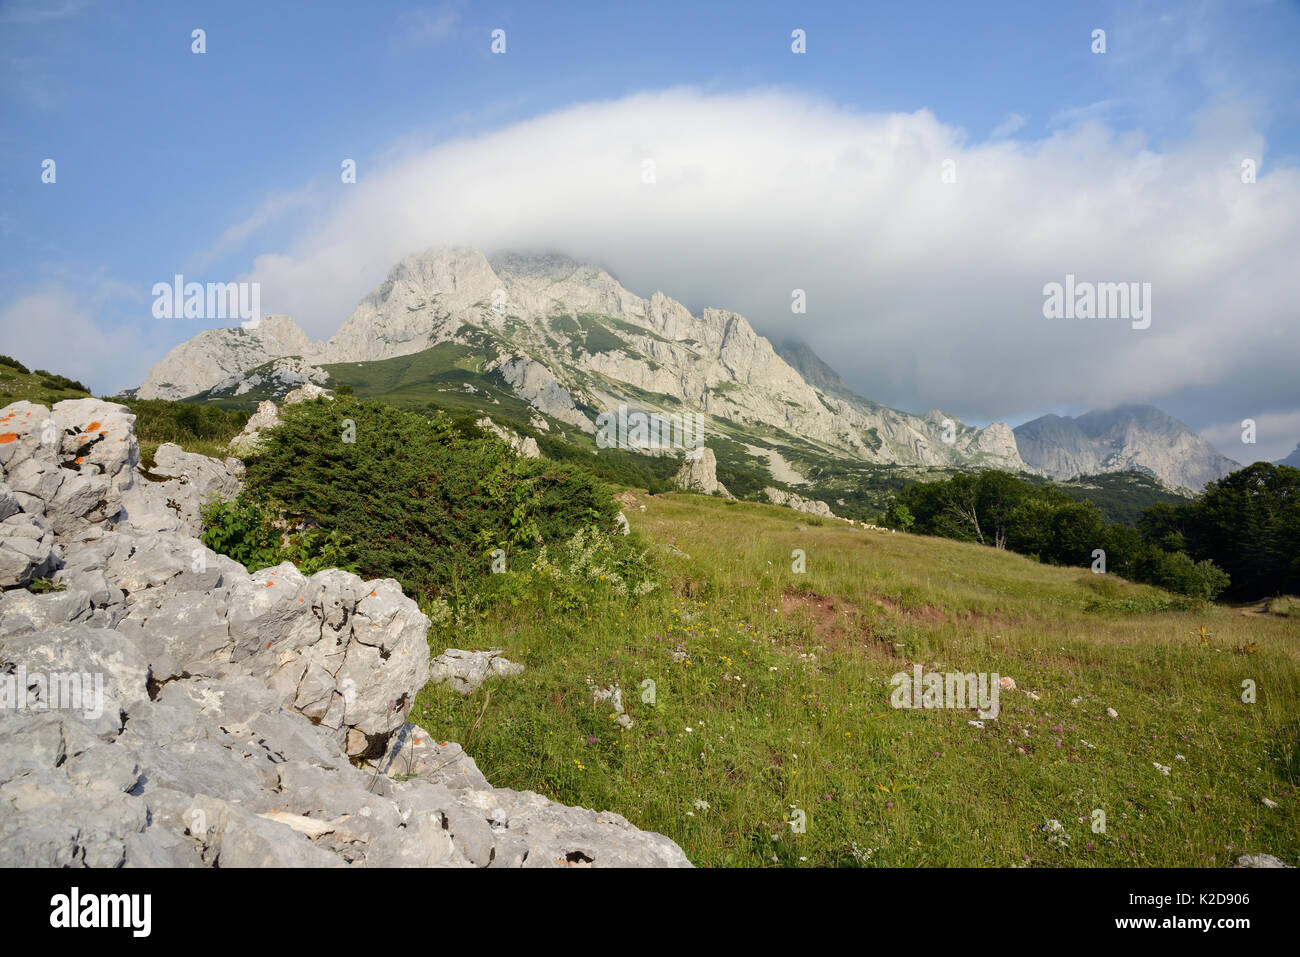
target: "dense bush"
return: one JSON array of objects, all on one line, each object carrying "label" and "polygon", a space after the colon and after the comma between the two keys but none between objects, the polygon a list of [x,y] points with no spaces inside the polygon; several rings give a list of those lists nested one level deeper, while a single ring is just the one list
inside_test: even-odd
[{"label": "dense bush", "polygon": [[0,365],[14,369],[20,373],[27,374],[30,370],[21,362],[7,355],[0,355]]},{"label": "dense bush", "polygon": [[[1208,601],[1227,591],[1235,597],[1258,597],[1272,589],[1294,590],[1295,580],[1287,580],[1287,568],[1298,569],[1300,522],[1279,503],[1284,499],[1295,504],[1295,489],[1288,499],[1277,476],[1242,479],[1239,472],[1207,488],[1206,493],[1186,506],[1157,501],[1143,513],[1136,527],[1105,521],[1099,507],[1091,501],[1080,501],[1055,486],[1033,485],[1004,472],[989,470],[978,475],[958,474],[947,480],[913,484],[898,494],[885,515],[893,527],[906,528],[904,518],[911,516],[913,531],[1006,548],[1057,565],[1092,565],[1098,549],[1105,553],[1105,570],[1129,579],[1158,585],[1179,594]],[[1261,563],[1252,577],[1238,570],[1245,555]],[[1240,573],[1245,584],[1230,592]]]},{"label": "dense bush", "polygon": [[246,411],[224,409],[211,405],[161,400],[128,399],[124,403],[137,418],[135,432],[139,443],[156,445],[167,442],[183,445],[197,441],[227,442],[241,431],[249,416]]},{"label": "dense bush", "polygon": [[1168,533],[1185,539],[1188,555],[1198,560],[1211,560],[1231,577],[1230,596],[1244,600],[1300,592],[1300,469],[1258,462],[1207,485],[1202,494],[1189,505],[1174,508]]},{"label": "dense bush", "polygon": [[671,480],[680,466],[680,460],[670,456],[655,457],[620,449],[600,449],[595,454],[559,437],[537,434],[535,438],[543,455],[549,459],[575,463],[607,482],[645,489],[652,495],[675,489]]},{"label": "dense bush", "polygon": [[[440,415],[430,418],[374,402],[343,397],[294,405],[282,411],[284,421],[247,462],[246,485],[265,512],[339,536],[338,546],[362,576],[396,578],[407,591],[427,601],[442,595],[458,595],[491,573],[494,551],[500,548],[507,570],[529,567],[544,545],[554,549],[590,527],[612,532],[618,510],[607,487],[590,473],[567,464],[517,457],[500,440]],[[633,548],[624,536],[614,536],[612,549]],[[618,556],[609,556],[613,568]]]},{"label": "dense bush", "polygon": [[307,576],[326,568],[337,567],[352,571],[357,570],[350,560],[348,543],[342,533],[303,528],[292,531],[278,527],[276,519],[260,501],[245,493],[233,501],[215,501],[205,505],[202,511],[204,524],[203,541],[205,545],[240,562],[252,571],[291,561]]},{"label": "dense bush", "polygon": [[38,368],[34,373],[39,379],[41,385],[49,389],[75,391],[88,394],[91,390],[79,381]]}]

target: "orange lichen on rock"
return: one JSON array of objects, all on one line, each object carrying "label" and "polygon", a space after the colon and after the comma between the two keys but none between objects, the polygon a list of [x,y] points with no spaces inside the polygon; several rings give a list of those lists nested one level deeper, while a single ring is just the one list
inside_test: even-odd
[{"label": "orange lichen on rock", "polygon": [[0,434],[0,444],[7,444],[15,441],[18,437],[16,433],[8,432],[6,433]]}]

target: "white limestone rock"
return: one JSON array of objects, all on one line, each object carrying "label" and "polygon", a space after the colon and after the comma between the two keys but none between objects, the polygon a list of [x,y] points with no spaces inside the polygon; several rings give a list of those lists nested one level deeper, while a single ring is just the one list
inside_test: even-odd
[{"label": "white limestone rock", "polygon": [[[393,581],[366,581],[336,568],[305,577],[289,563],[252,574],[155,514],[166,507],[146,495],[127,508],[71,508],[61,496],[67,483],[93,478],[101,495],[132,494],[139,451],[129,423],[119,449],[89,453],[90,413],[114,430],[112,405],[60,405],[48,416],[61,423],[49,442],[14,420],[41,419],[37,409],[9,406],[0,415],[15,437],[0,446],[0,467],[29,491],[15,492],[0,484],[0,522],[32,522],[63,562],[53,577],[66,590],[36,594],[14,587],[0,592],[0,692],[9,706],[0,708],[0,867],[690,866],[680,847],[661,835],[639,831],[618,815],[558,805],[535,794],[492,788],[463,751],[403,722],[408,703],[429,678],[427,619]],[[160,458],[164,468],[195,486],[231,489],[217,463],[168,449]],[[514,673],[520,668],[494,655],[483,673]],[[73,450],[91,474],[83,476],[63,461]],[[50,521],[49,508],[60,511],[62,530]],[[381,766],[360,766],[373,752]]]},{"label": "white limestone rock", "polygon": [[256,328],[248,329],[241,327],[205,330],[169,351],[150,371],[136,393],[139,398],[181,399],[199,393],[278,357],[299,356],[310,359],[320,351],[321,346],[311,342],[303,331],[288,316],[269,316],[261,319]]},{"label": "white limestone rock", "polygon": [[836,517],[829,507],[822,501],[805,498],[794,493],[787,492],[771,487],[765,487],[764,493],[768,500],[773,504],[791,508],[795,510],[829,518]]},{"label": "white limestone rock", "polygon": [[434,659],[429,669],[429,680],[434,683],[448,683],[458,691],[468,694],[476,690],[490,677],[507,677],[524,672],[524,666],[504,658],[500,650],[472,651],[450,648]]},{"label": "white limestone rock", "polygon": [[684,490],[710,494],[718,493],[725,498],[733,498],[731,494],[717,478],[716,471],[716,456],[712,449],[705,446],[684,455],[682,464],[674,479],[675,484]]}]

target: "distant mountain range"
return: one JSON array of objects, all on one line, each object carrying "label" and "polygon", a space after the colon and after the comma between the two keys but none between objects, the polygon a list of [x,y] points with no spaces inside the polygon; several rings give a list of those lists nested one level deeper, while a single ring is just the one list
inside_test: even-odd
[{"label": "distant mountain range", "polygon": [[210,329],[179,345],[154,366],[136,393],[139,397],[225,401],[278,397],[307,381],[330,385],[372,372],[412,396],[438,392],[479,395],[485,407],[526,403],[534,427],[593,435],[597,415],[624,406],[669,414],[691,411],[707,415],[721,462],[747,456],[785,487],[811,486],[836,470],[885,465],[950,469],[998,468],[1068,479],[1080,475],[1132,470],[1151,475],[1170,488],[1196,490],[1238,466],[1176,420],[1149,406],[1130,406],[1071,419],[1047,415],[1012,429],[1001,422],[977,429],[935,409],[919,415],[888,408],[856,394],[806,345],[793,341],[774,346],[737,313],[707,307],[698,315],[662,293],[639,298],[601,268],[555,255],[502,254],[488,257],[473,247],[436,247],[400,261],[327,342],[314,342],[287,316],[266,317],[257,328]]},{"label": "distant mountain range", "polygon": [[1014,431],[1021,458],[1032,468],[1058,479],[1121,471],[1136,471],[1151,475],[1168,487],[1195,491],[1241,467],[1215,450],[1206,440],[1163,411],[1148,405],[1125,405],[1110,410],[1089,412],[1076,418],[1046,415],[1020,425]]},{"label": "distant mountain range", "polygon": [[1296,449],[1292,451],[1289,455],[1282,459],[1278,460],[1275,464],[1280,465],[1284,465],[1292,467],[1300,468],[1300,444],[1297,444]]}]

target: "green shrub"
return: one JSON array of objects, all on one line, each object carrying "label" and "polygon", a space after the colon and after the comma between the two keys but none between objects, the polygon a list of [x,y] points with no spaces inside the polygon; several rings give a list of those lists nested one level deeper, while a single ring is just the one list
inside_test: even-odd
[{"label": "green shrub", "polygon": [[91,390],[79,381],[38,368],[34,373],[40,379],[40,384],[46,388],[54,390],[61,390],[76,391],[89,394]]},{"label": "green shrub", "polygon": [[23,364],[19,361],[7,355],[0,355],[0,365],[12,368],[21,373],[28,374],[30,370]]},{"label": "green shrub", "polygon": [[[282,411],[283,424],[271,432],[247,465],[246,485],[256,493],[264,514],[281,514],[290,522],[339,533],[359,575],[396,578],[407,592],[423,600],[463,594],[490,574],[493,550],[502,549],[511,569],[527,567],[543,546],[557,547],[588,527],[612,531],[618,510],[607,487],[588,472],[566,464],[516,457],[504,443],[477,430],[468,436],[441,413],[431,418],[371,401],[342,397],[293,405]],[[247,547],[254,552],[265,545],[265,534],[250,522]],[[617,535],[619,550],[635,547],[626,538]]]},{"label": "green shrub", "polygon": [[1173,592],[1210,602],[1229,586],[1229,575],[1208,559],[1196,562],[1184,552],[1162,555],[1155,571],[1156,583]]},{"label": "green shrub", "polygon": [[289,533],[277,529],[273,516],[262,504],[244,492],[233,501],[213,501],[202,508],[204,527],[202,542],[210,548],[235,559],[252,571],[290,561],[304,574],[309,575],[323,569],[336,567],[356,572],[356,568],[351,559],[351,550],[345,537],[337,531],[324,532],[318,529],[302,529]]},{"label": "green shrub", "polygon": [[915,517],[907,506],[898,502],[893,502],[889,507],[884,517],[885,524],[889,527],[908,531],[915,523]]}]

